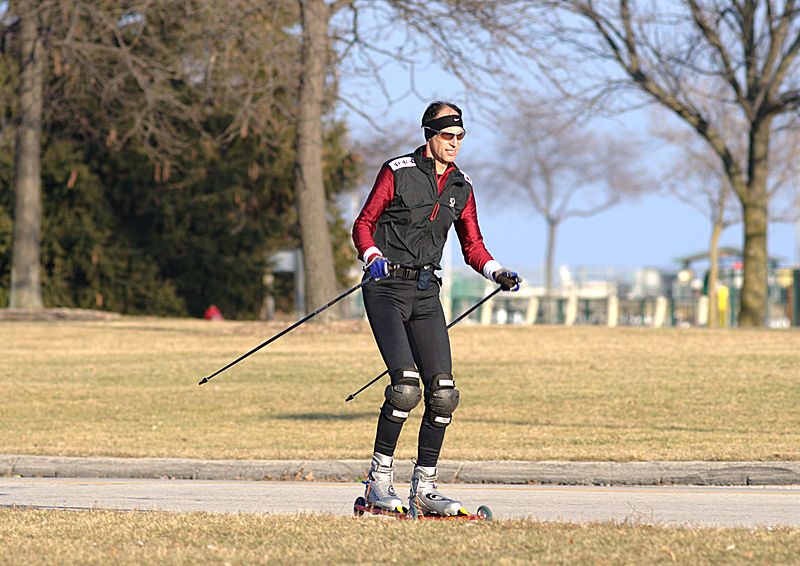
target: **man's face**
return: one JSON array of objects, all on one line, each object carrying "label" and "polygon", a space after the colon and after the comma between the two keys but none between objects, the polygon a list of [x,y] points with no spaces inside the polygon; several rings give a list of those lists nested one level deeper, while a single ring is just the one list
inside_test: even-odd
[{"label": "man's face", "polygon": [[[436,134],[427,141],[430,156],[438,162],[446,165],[454,162],[461,145],[461,141],[457,136],[453,136],[451,140],[444,140],[440,134]],[[459,134],[465,130],[459,126],[449,126],[440,131],[447,133]],[[456,115],[458,113],[448,108],[439,113],[436,117],[438,118],[442,116],[451,115]]]}]

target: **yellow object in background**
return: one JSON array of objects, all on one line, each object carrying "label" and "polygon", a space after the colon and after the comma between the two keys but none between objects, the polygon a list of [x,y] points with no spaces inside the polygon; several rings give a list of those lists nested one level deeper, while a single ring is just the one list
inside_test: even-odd
[{"label": "yellow object in background", "polygon": [[719,327],[725,327],[728,319],[729,297],[729,288],[724,285],[720,285],[717,291],[719,322]]}]

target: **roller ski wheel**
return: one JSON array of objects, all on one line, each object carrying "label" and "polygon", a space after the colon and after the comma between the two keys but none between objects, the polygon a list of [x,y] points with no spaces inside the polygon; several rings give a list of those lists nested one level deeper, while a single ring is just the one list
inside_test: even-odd
[{"label": "roller ski wheel", "polygon": [[400,518],[408,518],[408,511],[405,507],[394,510],[387,509],[368,504],[368,503],[364,497],[358,496],[354,503],[354,515],[358,517],[362,516],[366,513],[377,515],[382,515]]},{"label": "roller ski wheel", "polygon": [[423,514],[415,507],[410,508],[407,514],[408,518],[414,520],[422,519],[445,520],[459,520],[482,521],[492,521],[493,515],[489,507],[485,506],[480,506],[473,515],[462,508],[456,515],[439,515],[431,513],[427,514]]},{"label": "roller ski wheel", "polygon": [[367,507],[366,500],[362,497],[357,497],[354,503],[354,516],[363,516]]}]

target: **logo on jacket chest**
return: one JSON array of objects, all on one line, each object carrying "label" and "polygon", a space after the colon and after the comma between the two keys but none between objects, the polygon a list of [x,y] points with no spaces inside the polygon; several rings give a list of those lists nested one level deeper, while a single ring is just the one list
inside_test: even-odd
[{"label": "logo on jacket chest", "polygon": [[452,208],[454,208],[456,203],[456,201],[455,197],[450,197],[449,200],[449,206]]},{"label": "logo on jacket chest", "polygon": [[392,171],[396,171],[404,168],[415,167],[415,162],[412,156],[407,156],[405,157],[401,157],[393,160],[388,164]]}]

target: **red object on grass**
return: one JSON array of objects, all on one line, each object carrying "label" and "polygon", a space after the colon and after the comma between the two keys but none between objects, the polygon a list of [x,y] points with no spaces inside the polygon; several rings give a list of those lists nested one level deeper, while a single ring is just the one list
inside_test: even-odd
[{"label": "red object on grass", "polygon": [[214,305],[210,305],[205,312],[204,317],[207,320],[225,320],[219,308]]}]

